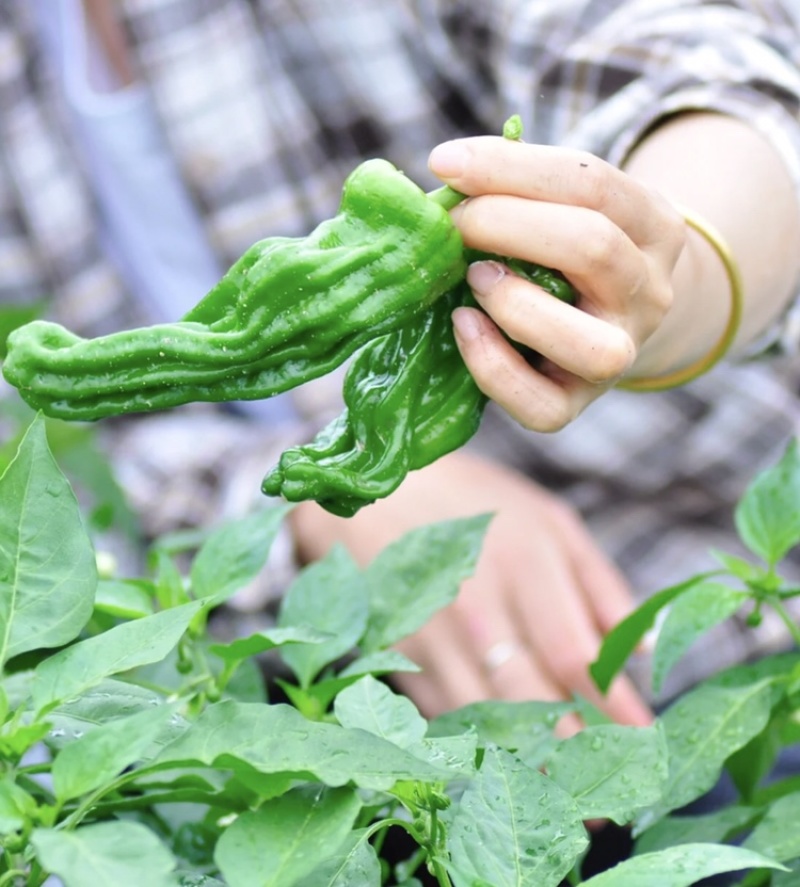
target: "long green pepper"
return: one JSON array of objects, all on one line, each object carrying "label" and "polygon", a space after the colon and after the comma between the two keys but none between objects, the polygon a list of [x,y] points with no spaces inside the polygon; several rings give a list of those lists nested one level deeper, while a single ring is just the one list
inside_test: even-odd
[{"label": "long green pepper", "polygon": [[[445,186],[427,195],[386,160],[370,160],[357,167],[345,182],[339,212],[304,238],[270,238],[252,245],[198,305],[178,322],[119,332],[87,341],[56,324],[35,320],[10,335],[3,374],[29,404],[50,416],[72,420],[94,420],[125,413],[159,410],[190,402],[264,399],[330,372],[356,353],[344,381],[345,412],[308,444],[287,449],[263,481],[263,492],[293,501],[314,500],[331,512],[346,517],[396,489],[410,470],[419,469],[463,445],[477,431],[486,402],[462,360],[454,339],[450,316],[455,307],[475,304],[465,278],[468,263],[489,255],[465,249],[447,211],[465,197]],[[518,260],[493,256],[558,297],[572,301],[573,289],[558,272]],[[513,117],[504,128],[505,138],[521,137],[519,118]]]},{"label": "long green pepper", "polygon": [[373,159],[358,166],[345,183],[339,213],[305,238],[268,238],[252,246],[193,310],[178,322],[124,331],[87,341],[52,323],[37,320],[14,331],[8,339],[4,375],[30,405],[50,416],[70,420],[94,420],[123,413],[159,410],[194,401],[224,401],[268,398],[332,371],[370,340],[392,330],[426,309],[463,278],[466,267],[461,238],[445,211],[387,161]]}]

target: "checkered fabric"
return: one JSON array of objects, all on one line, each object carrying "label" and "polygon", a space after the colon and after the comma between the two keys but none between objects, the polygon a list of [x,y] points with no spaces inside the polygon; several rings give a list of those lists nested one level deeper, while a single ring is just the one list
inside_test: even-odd
[{"label": "checkered fabric", "polygon": [[[499,130],[507,115],[521,112],[528,141],[577,146],[618,162],[648,127],[665,115],[689,109],[713,109],[740,116],[764,132],[779,149],[800,189],[800,3],[788,0],[359,0],[119,0],[138,74],[154,101],[178,169],[221,261],[230,263],[253,241],[272,234],[301,235],[335,210],[345,174],[363,157],[386,156],[426,188],[434,184],[425,166],[428,150],[446,137]],[[709,547],[735,550],[731,507],[753,472],[777,458],[798,424],[797,361],[800,310],[795,305],[767,343],[778,356],[717,371],[679,391],[653,395],[610,393],[563,433],[547,437],[524,432],[492,408],[475,445],[528,472],[573,500],[642,595],[709,564]],[[90,172],[83,167],[59,106],[59,81],[38,44],[27,0],[5,0],[0,15],[0,300],[18,302],[54,296],[52,314],[80,332],[97,333],[148,320],[134,293],[127,293],[101,242]],[[195,523],[238,482],[231,465],[242,464],[244,440],[256,454],[265,434],[241,434],[241,423],[225,414],[214,455],[191,452],[168,471],[151,464],[157,448],[147,441],[148,422],[163,435],[165,418],[131,420],[141,449],[123,444],[128,476],[147,463],[171,523]],[[676,677],[674,686],[786,640],[771,622],[757,636],[726,625]],[[325,396],[304,400],[314,422],[338,407]],[[205,407],[180,412],[181,423],[219,415]],[[168,497],[173,485],[181,485],[181,507]]]}]

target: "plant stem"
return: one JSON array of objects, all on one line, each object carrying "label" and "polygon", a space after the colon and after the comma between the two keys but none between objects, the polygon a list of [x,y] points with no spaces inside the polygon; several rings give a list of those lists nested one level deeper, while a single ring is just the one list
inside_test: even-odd
[{"label": "plant stem", "polygon": [[578,887],[582,883],[582,879],[580,874],[577,865],[567,874],[566,879],[572,887]]},{"label": "plant stem", "polygon": [[15,880],[19,877],[27,878],[28,874],[27,870],[17,869],[11,869],[1,876],[0,877],[0,887],[6,887],[13,884]]},{"label": "plant stem", "polygon": [[446,871],[439,860],[433,859],[431,862],[433,873],[441,887],[453,887]]},{"label": "plant stem", "polygon": [[20,766],[17,771],[20,774],[24,774],[33,775],[50,772],[52,765],[51,761],[43,763]]},{"label": "plant stem", "polygon": [[466,195],[459,192],[447,185],[426,193],[427,197],[447,210],[451,209],[466,199]]},{"label": "plant stem", "polygon": [[448,874],[436,856],[443,847],[444,841],[443,829],[439,822],[436,807],[432,807],[430,813],[430,835],[433,852],[430,854],[430,858],[432,867],[432,872],[436,877],[442,887],[452,887]]},{"label": "plant stem", "polygon": [[58,828],[69,830],[79,825],[81,821],[101,799],[105,795],[120,788],[140,775],[140,771],[134,770],[119,777],[112,782],[99,788],[93,793],[59,824]]},{"label": "plant stem", "polygon": [[[394,825],[401,827],[411,835],[416,841],[419,837],[410,823],[404,820],[395,817],[391,817],[372,824],[365,832],[364,836],[364,840],[368,840],[375,833],[383,828],[387,828]],[[425,851],[425,855],[429,858],[432,874],[436,877],[440,887],[452,887],[452,884],[447,873],[441,863],[432,856],[430,847],[423,846],[421,850]]]},{"label": "plant stem", "polygon": [[43,872],[40,864],[34,860],[29,873],[29,879],[27,883],[27,887],[40,887],[49,879],[49,872]]}]

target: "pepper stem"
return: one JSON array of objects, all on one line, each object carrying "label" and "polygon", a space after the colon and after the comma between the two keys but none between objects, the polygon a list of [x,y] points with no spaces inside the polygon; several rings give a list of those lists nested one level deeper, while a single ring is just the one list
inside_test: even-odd
[{"label": "pepper stem", "polygon": [[446,210],[452,209],[466,198],[466,196],[447,185],[441,187],[427,193],[427,197],[434,202],[440,205]]},{"label": "pepper stem", "polygon": [[[427,193],[427,197],[448,211],[466,199],[466,195],[446,185]],[[517,141],[522,141],[523,127],[521,117],[516,113],[505,121],[502,132],[504,138]]]}]

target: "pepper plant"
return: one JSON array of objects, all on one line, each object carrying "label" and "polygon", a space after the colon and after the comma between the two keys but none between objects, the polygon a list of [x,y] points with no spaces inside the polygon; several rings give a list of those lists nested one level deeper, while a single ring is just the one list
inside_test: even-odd
[{"label": "pepper plant", "polygon": [[[648,728],[611,725],[584,702],[480,702],[428,721],[384,677],[417,667],[392,648],[453,599],[461,582],[473,571],[491,515],[479,515],[410,532],[361,569],[341,547],[302,571],[287,591],[274,626],[229,641],[214,636],[214,611],[265,569],[271,543],[291,506],[265,508],[191,538],[169,536],[152,543],[145,575],[130,577],[98,571],[99,554],[73,490],[50,451],[44,418],[35,416],[0,478],[0,887],[40,887],[52,876],[68,887],[146,884],[150,887],[381,887],[534,887],[683,887],[715,874],[733,871],[741,884],[786,887],[799,883],[800,836],[795,827],[800,791],[795,780],[764,784],[778,749],[796,740],[800,658],[793,652],[719,674],[682,696]],[[720,569],[659,593],[612,632],[592,670],[599,685],[606,688],[662,608],[670,607],[655,649],[652,672],[657,686],[693,640],[740,608],[774,608],[798,636],[785,604],[800,591],[780,578],[780,561],[800,539],[800,459],[793,443],[779,465],[756,478],[736,511],[736,525],[754,561],[719,554]],[[637,839],[633,855],[615,867],[582,880],[582,865],[590,839],[584,822],[600,818],[631,827]],[[741,794],[735,805],[691,818],[681,808],[706,793],[727,768]],[[559,740],[555,724],[572,710],[588,724],[577,736]],[[386,837],[401,832],[408,836],[408,857],[388,862]],[[277,664],[280,678],[265,682],[266,662]]]}]

